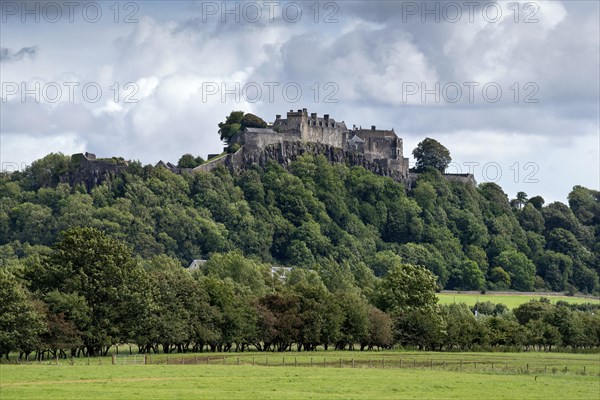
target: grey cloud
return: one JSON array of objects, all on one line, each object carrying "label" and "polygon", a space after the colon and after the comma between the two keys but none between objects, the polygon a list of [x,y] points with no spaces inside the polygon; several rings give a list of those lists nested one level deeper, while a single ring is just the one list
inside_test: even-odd
[{"label": "grey cloud", "polygon": [[38,46],[34,46],[30,47],[24,47],[14,53],[11,49],[4,47],[0,48],[0,63],[11,62],[15,62],[20,61],[26,58],[32,59],[36,57],[39,51]]}]

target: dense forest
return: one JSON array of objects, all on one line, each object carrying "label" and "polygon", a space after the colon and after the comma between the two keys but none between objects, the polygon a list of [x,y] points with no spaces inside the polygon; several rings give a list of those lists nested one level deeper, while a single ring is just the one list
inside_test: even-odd
[{"label": "dense forest", "polygon": [[[475,185],[448,181],[435,169],[426,167],[408,191],[404,185],[360,168],[330,163],[323,157],[302,156],[286,169],[275,163],[253,168],[234,176],[222,167],[209,173],[175,174],[166,169],[130,162],[127,171],[88,191],[83,185],[70,186],[63,177],[73,167],[69,156],[50,154],[22,171],[0,176],[0,353],[71,350],[75,354],[99,354],[115,343],[137,343],[142,351],[204,350],[242,350],[250,346],[262,350],[287,350],[294,344],[308,351],[319,346],[338,348],[388,346],[395,343],[433,349],[468,348],[475,346],[541,346],[598,347],[600,343],[600,317],[589,310],[537,301],[511,312],[493,305],[482,305],[479,320],[463,305],[437,307],[434,292],[439,289],[532,291],[545,290],[599,294],[600,261],[600,192],[576,185],[568,196],[569,206],[558,202],[545,205],[542,198],[521,193],[512,201],[494,182]],[[193,272],[185,269],[193,259],[209,260]]]}]

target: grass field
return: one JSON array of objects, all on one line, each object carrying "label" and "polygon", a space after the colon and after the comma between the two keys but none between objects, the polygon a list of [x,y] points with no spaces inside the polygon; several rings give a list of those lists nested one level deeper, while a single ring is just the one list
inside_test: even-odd
[{"label": "grass field", "polygon": [[[533,353],[447,353],[401,352],[318,352],[275,354],[254,353],[240,355],[240,366],[236,354],[212,355],[207,364],[207,354],[184,355],[185,366],[180,364],[181,356],[170,355],[170,360],[179,364],[166,364],[166,355],[155,356],[153,365],[110,365],[111,358],[102,358],[103,365],[97,365],[94,359],[89,366],[86,360],[77,360],[75,366],[65,362],[58,366],[45,363],[25,365],[0,365],[0,396],[1,400],[16,399],[214,399],[397,399],[401,398],[430,399],[598,399],[600,392],[600,354]],[[403,368],[399,367],[399,359],[404,359]],[[190,365],[193,359],[199,365]],[[310,357],[315,362],[311,368]],[[351,359],[356,363],[352,369]],[[381,368],[382,359],[386,368]],[[340,356],[343,367],[339,367]],[[287,359],[285,368],[283,356]]]},{"label": "grass field", "polygon": [[480,302],[489,301],[493,303],[501,303],[512,309],[533,299],[538,299],[541,297],[548,298],[552,303],[560,300],[575,304],[590,303],[600,304],[600,300],[598,299],[565,296],[528,294],[497,294],[491,293],[483,294],[461,293],[438,293],[439,304],[464,303],[470,306],[474,305],[478,301]]}]

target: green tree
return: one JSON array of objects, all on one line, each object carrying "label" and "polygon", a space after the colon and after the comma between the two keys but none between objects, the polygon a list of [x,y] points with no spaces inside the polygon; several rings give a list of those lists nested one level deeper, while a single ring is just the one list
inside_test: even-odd
[{"label": "green tree", "polygon": [[266,128],[267,124],[265,121],[253,114],[246,114],[242,111],[232,111],[225,121],[218,124],[220,137],[222,141],[226,142],[228,146],[232,146],[231,140],[246,128]]},{"label": "green tree", "polygon": [[420,241],[424,229],[422,220],[419,216],[421,210],[415,201],[411,199],[404,198],[389,205],[387,209],[387,218],[382,230],[382,240],[390,242],[403,243]]},{"label": "green tree", "polygon": [[383,311],[420,309],[431,310],[438,300],[435,294],[436,284],[435,276],[425,268],[408,264],[395,263],[382,280],[377,292],[377,305]]},{"label": "green tree", "polygon": [[540,234],[544,232],[544,219],[541,212],[534,207],[531,203],[527,203],[524,207],[522,211],[517,215],[517,217],[522,228],[528,231],[532,231]]},{"label": "green tree", "polygon": [[534,289],[535,265],[523,254],[514,250],[508,250],[502,252],[494,261],[495,266],[498,266],[504,269],[510,275],[512,287],[517,290],[524,291],[530,291]]},{"label": "green tree", "polygon": [[177,166],[180,168],[190,168],[192,169],[204,163],[204,159],[203,158],[199,156],[195,157],[188,153],[183,155],[182,155],[178,162]]},{"label": "green tree", "polygon": [[390,316],[386,313],[372,306],[369,306],[369,323],[368,330],[360,341],[361,350],[367,349],[372,351],[375,346],[377,349],[384,348],[390,348],[394,341],[393,322]]},{"label": "green tree", "polygon": [[230,278],[238,284],[243,285],[249,288],[251,292],[259,296],[263,294],[266,290],[266,280],[270,278],[270,268],[266,265],[244,257],[240,251],[233,251],[225,254],[218,253],[214,253],[208,261],[202,267],[202,271],[205,275],[217,277],[221,279]]},{"label": "green tree", "polygon": [[369,308],[367,300],[357,292],[348,290],[349,291],[338,291],[333,294],[333,301],[338,304],[342,317],[339,334],[336,343],[336,350],[343,350],[348,346],[350,350],[354,350],[354,344],[359,343],[363,337],[367,334],[369,327]]},{"label": "green tree", "polygon": [[444,344],[445,322],[442,318],[436,305],[431,309],[415,309],[403,310],[397,309],[392,313],[397,341],[404,346],[415,346],[420,350],[440,350]]},{"label": "green tree", "polygon": [[566,255],[552,251],[546,251],[539,261],[538,265],[539,265],[538,271],[550,289],[554,291],[561,291],[565,289],[573,273],[573,262],[571,258]]},{"label": "green tree", "polygon": [[535,196],[529,199],[529,204],[532,204],[534,208],[538,210],[538,211],[541,210],[545,202],[545,200],[540,196]]},{"label": "green tree", "polygon": [[30,351],[36,348],[39,340],[39,335],[43,332],[46,327],[42,316],[36,310],[26,289],[22,287],[14,276],[3,268],[0,268],[0,358],[3,354],[8,360],[9,352],[17,350],[26,351]]},{"label": "green tree", "polygon": [[423,171],[427,167],[432,167],[443,173],[451,161],[450,151],[435,139],[426,138],[418,144],[418,145],[413,151],[413,155],[416,160],[416,171]]},{"label": "green tree", "polygon": [[522,191],[519,191],[514,201],[518,209],[522,209],[523,207],[527,202],[527,197],[528,197],[526,193]]},{"label": "green tree", "polygon": [[465,260],[456,268],[452,269],[450,272],[450,278],[447,285],[452,288],[466,290],[478,290],[483,288],[484,282],[484,276],[482,272],[478,267],[476,262],[469,260]]},{"label": "green tree", "polygon": [[220,139],[228,145],[232,144],[230,142],[233,137],[241,132],[242,128],[242,120],[244,116],[244,111],[232,111],[225,121],[218,124],[219,129]]},{"label": "green tree", "polygon": [[489,277],[490,281],[494,283],[497,290],[504,290],[508,289],[511,285],[511,279],[509,274],[501,267],[494,267],[491,271]]},{"label": "green tree", "polygon": [[267,124],[264,120],[254,114],[248,113],[243,116],[243,117],[241,121],[241,128],[242,130],[246,128],[266,128]]},{"label": "green tree", "polygon": [[452,304],[441,306],[442,317],[444,318],[446,327],[446,333],[444,342],[446,349],[459,349],[464,350],[468,349],[477,341],[479,332],[477,321],[473,313],[465,303],[459,304]]},{"label": "green tree", "polygon": [[55,245],[53,255],[39,267],[35,267],[28,272],[28,277],[34,289],[44,293],[57,290],[67,293],[73,293],[83,296],[90,307],[90,316],[91,320],[88,331],[84,335],[84,343],[90,356],[101,352],[105,353],[110,345],[128,340],[131,328],[127,321],[133,321],[137,311],[135,300],[137,296],[136,290],[143,275],[143,271],[132,257],[130,249],[124,244],[111,238],[99,230],[92,228],[75,228],[63,233],[61,240]]}]

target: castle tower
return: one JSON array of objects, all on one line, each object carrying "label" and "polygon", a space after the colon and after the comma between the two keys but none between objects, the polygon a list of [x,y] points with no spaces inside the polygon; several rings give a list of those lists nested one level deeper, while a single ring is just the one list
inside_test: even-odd
[{"label": "castle tower", "polygon": [[287,128],[293,130],[297,130],[300,134],[302,140],[307,140],[308,124],[308,113],[306,108],[296,111],[290,110],[287,114]]}]

